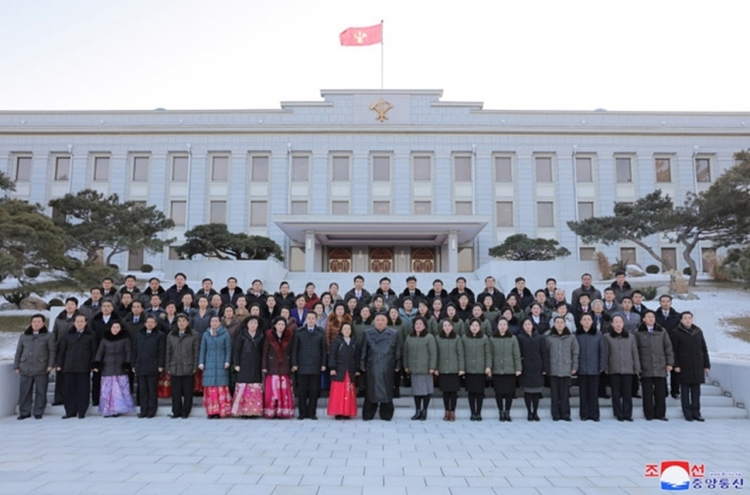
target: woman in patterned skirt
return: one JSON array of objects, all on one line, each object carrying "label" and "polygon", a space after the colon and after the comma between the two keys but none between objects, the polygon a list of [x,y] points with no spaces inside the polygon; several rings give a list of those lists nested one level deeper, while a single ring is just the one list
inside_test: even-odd
[{"label": "woman in patterned skirt", "polygon": [[250,315],[245,321],[245,327],[238,337],[234,350],[233,359],[234,366],[237,376],[231,412],[232,416],[247,418],[262,416],[263,410],[262,365],[262,355],[265,338],[264,332],[260,328],[260,317]]},{"label": "woman in patterned skirt", "polygon": [[116,417],[122,414],[135,413],[135,408],[129,387],[128,372],[131,368],[131,340],[127,332],[123,332],[120,321],[115,321],[109,330],[105,332],[96,354],[93,369],[101,372],[102,378],[99,411],[103,417]]},{"label": "woman in patterned skirt", "polygon": [[209,329],[202,337],[201,342],[198,368],[203,371],[203,403],[209,419],[229,416],[231,409],[231,396],[229,390],[229,372],[232,346],[230,337],[227,331],[221,324],[220,316],[212,316]]},{"label": "woman in patterned skirt", "polygon": [[353,379],[357,375],[358,355],[359,350],[352,335],[353,331],[351,322],[345,321],[341,324],[339,336],[335,338],[330,347],[329,356],[329,365],[331,380],[331,388],[327,414],[338,420],[351,418],[357,416],[356,386]]},{"label": "woman in patterned skirt", "polygon": [[264,386],[264,416],[268,418],[294,418],[294,400],[291,379],[291,355],[294,332],[288,325],[283,316],[274,319],[272,328],[266,332],[266,339],[263,346],[262,372],[266,374]]}]

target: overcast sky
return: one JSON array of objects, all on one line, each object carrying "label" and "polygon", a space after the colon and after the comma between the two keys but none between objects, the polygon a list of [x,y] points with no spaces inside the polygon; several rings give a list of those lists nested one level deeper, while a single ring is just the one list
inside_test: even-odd
[{"label": "overcast sky", "polygon": [[30,109],[172,109],[279,108],[279,101],[320,100],[320,89],[380,88],[381,46],[341,47],[337,35],[347,27],[372,25],[384,20],[385,89],[444,89],[444,101],[482,101],[489,109],[561,109],[750,111],[748,80],[750,0],[549,0],[476,1],[466,0],[123,0],[0,0],[0,110]]}]

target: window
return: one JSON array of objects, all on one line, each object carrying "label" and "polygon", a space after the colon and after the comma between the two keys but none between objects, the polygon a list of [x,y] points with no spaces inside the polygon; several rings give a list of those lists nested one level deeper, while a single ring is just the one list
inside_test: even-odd
[{"label": "window", "polygon": [[431,201],[414,201],[414,215],[427,215],[431,214],[432,206]]},{"label": "window", "polygon": [[94,157],[94,172],[93,181],[109,181],[110,157]]},{"label": "window", "polygon": [[471,215],[473,212],[473,205],[471,201],[455,201],[455,215]]},{"label": "window", "polygon": [[133,173],[132,180],[139,182],[144,182],[148,181],[149,169],[149,157],[133,157]]},{"label": "window", "polygon": [[671,182],[671,162],[669,158],[656,158],[654,164],[655,162],[655,168],[656,182]]},{"label": "window", "polygon": [[188,178],[188,156],[174,156],[172,160],[171,180],[175,182],[187,182]]},{"label": "window", "polygon": [[710,162],[710,158],[698,158],[695,160],[696,174],[696,178],[697,182],[706,183],[711,181]]},{"label": "window", "polygon": [[294,156],[292,159],[292,181],[309,181],[309,156]]},{"label": "window", "polygon": [[495,165],[495,182],[500,182],[505,183],[512,182],[512,161],[510,157],[495,157],[494,161]]},{"label": "window", "polygon": [[334,156],[332,160],[332,181],[350,181],[350,166],[349,164],[350,160],[348,156]]},{"label": "window", "polygon": [[624,247],[620,249],[620,260],[627,264],[636,264],[636,249],[631,247]]},{"label": "window", "polygon": [[304,215],[308,213],[308,201],[291,201],[291,215]]},{"label": "window", "polygon": [[537,226],[542,228],[549,227],[554,227],[554,202],[537,202]]},{"label": "window", "polygon": [[56,157],[55,164],[54,181],[65,181],[69,180],[70,176],[70,157]]},{"label": "window", "polygon": [[31,179],[32,157],[28,156],[20,156],[16,157],[15,170],[15,175],[14,180],[21,182],[29,182]]},{"label": "window", "polygon": [[431,181],[431,158],[426,156],[418,156],[413,158],[414,180],[417,181]]},{"label": "window", "polygon": [[513,204],[511,201],[500,201],[496,203],[496,226],[501,227],[513,227],[514,223],[514,219]]},{"label": "window", "polygon": [[662,262],[661,267],[661,272],[666,272],[672,269],[678,269],[677,258],[677,252],[676,248],[661,248],[661,258],[668,263],[668,265]]},{"label": "window", "polygon": [[130,250],[128,253],[128,270],[133,271],[140,271],[141,267],[144,263],[144,251],[143,247],[138,249]]},{"label": "window", "polygon": [[251,164],[251,180],[259,182],[268,182],[269,176],[269,157],[265,156],[253,156]]},{"label": "window", "polygon": [[579,250],[579,257],[581,261],[592,261],[594,260],[595,248],[591,247],[581,247]]},{"label": "window", "polygon": [[380,215],[385,215],[390,214],[390,201],[373,201],[373,214]]},{"label": "window", "polygon": [[585,220],[594,216],[594,202],[578,202],[578,221]]},{"label": "window", "polygon": [[210,201],[210,223],[223,224],[227,222],[227,201]]},{"label": "window", "polygon": [[181,258],[180,257],[177,251],[176,247],[169,247],[168,255],[168,259],[171,260],[178,260]]},{"label": "window", "polygon": [[266,226],[267,224],[268,211],[267,210],[267,201],[251,201],[251,226]]},{"label": "window", "polygon": [[592,159],[589,157],[576,157],[575,161],[576,169],[576,181],[579,183],[588,183],[593,182],[593,176]]},{"label": "window", "polygon": [[186,223],[186,201],[182,200],[180,201],[172,201],[170,205],[170,217],[174,222],[176,226],[184,226]]},{"label": "window", "polygon": [[628,183],[632,182],[631,158],[616,158],[616,179],[618,183]]},{"label": "window", "polygon": [[455,181],[462,182],[472,182],[472,160],[470,156],[455,156],[454,159],[454,175]]},{"label": "window", "polygon": [[390,181],[390,157],[384,156],[375,156],[372,161],[373,167],[373,174],[372,176],[374,181]]},{"label": "window", "polygon": [[332,215],[349,215],[349,201],[332,201]]},{"label": "window", "polygon": [[552,157],[535,157],[536,182],[548,183],[553,182],[552,163]]},{"label": "window", "polygon": [[226,182],[228,179],[229,157],[225,156],[213,156],[212,159],[211,180],[219,182]]}]

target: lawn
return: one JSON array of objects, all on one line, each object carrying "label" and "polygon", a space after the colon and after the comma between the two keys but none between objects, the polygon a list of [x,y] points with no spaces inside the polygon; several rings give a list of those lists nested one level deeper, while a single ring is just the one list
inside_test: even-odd
[{"label": "lawn", "polygon": [[727,332],[736,338],[737,338],[746,342],[750,342],[750,316],[745,315],[745,316],[726,318],[721,321],[733,328]]},{"label": "lawn", "polygon": [[30,315],[0,315],[0,332],[21,332],[28,328],[30,321]]}]

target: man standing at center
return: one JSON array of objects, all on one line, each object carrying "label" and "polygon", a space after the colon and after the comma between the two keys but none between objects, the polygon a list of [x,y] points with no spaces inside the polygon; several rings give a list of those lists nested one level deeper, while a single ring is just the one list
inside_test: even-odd
[{"label": "man standing at center", "polygon": [[317,420],[316,412],[318,399],[320,391],[320,373],[326,370],[327,350],[327,342],[324,330],[316,325],[317,318],[315,313],[311,311],[306,314],[304,326],[296,330],[295,335],[296,343],[293,347],[291,363],[292,365],[291,372],[297,372],[297,384],[299,413],[298,420],[306,419]]},{"label": "man standing at center", "polygon": [[373,419],[378,408],[381,420],[390,421],[394,415],[393,394],[394,385],[393,383],[394,375],[393,371],[399,371],[400,367],[401,354],[397,332],[391,328],[387,328],[388,318],[385,313],[378,313],[375,317],[373,322],[374,326],[365,331],[362,347],[361,362],[361,369],[366,372],[366,393],[363,408],[363,420],[368,421]]}]

